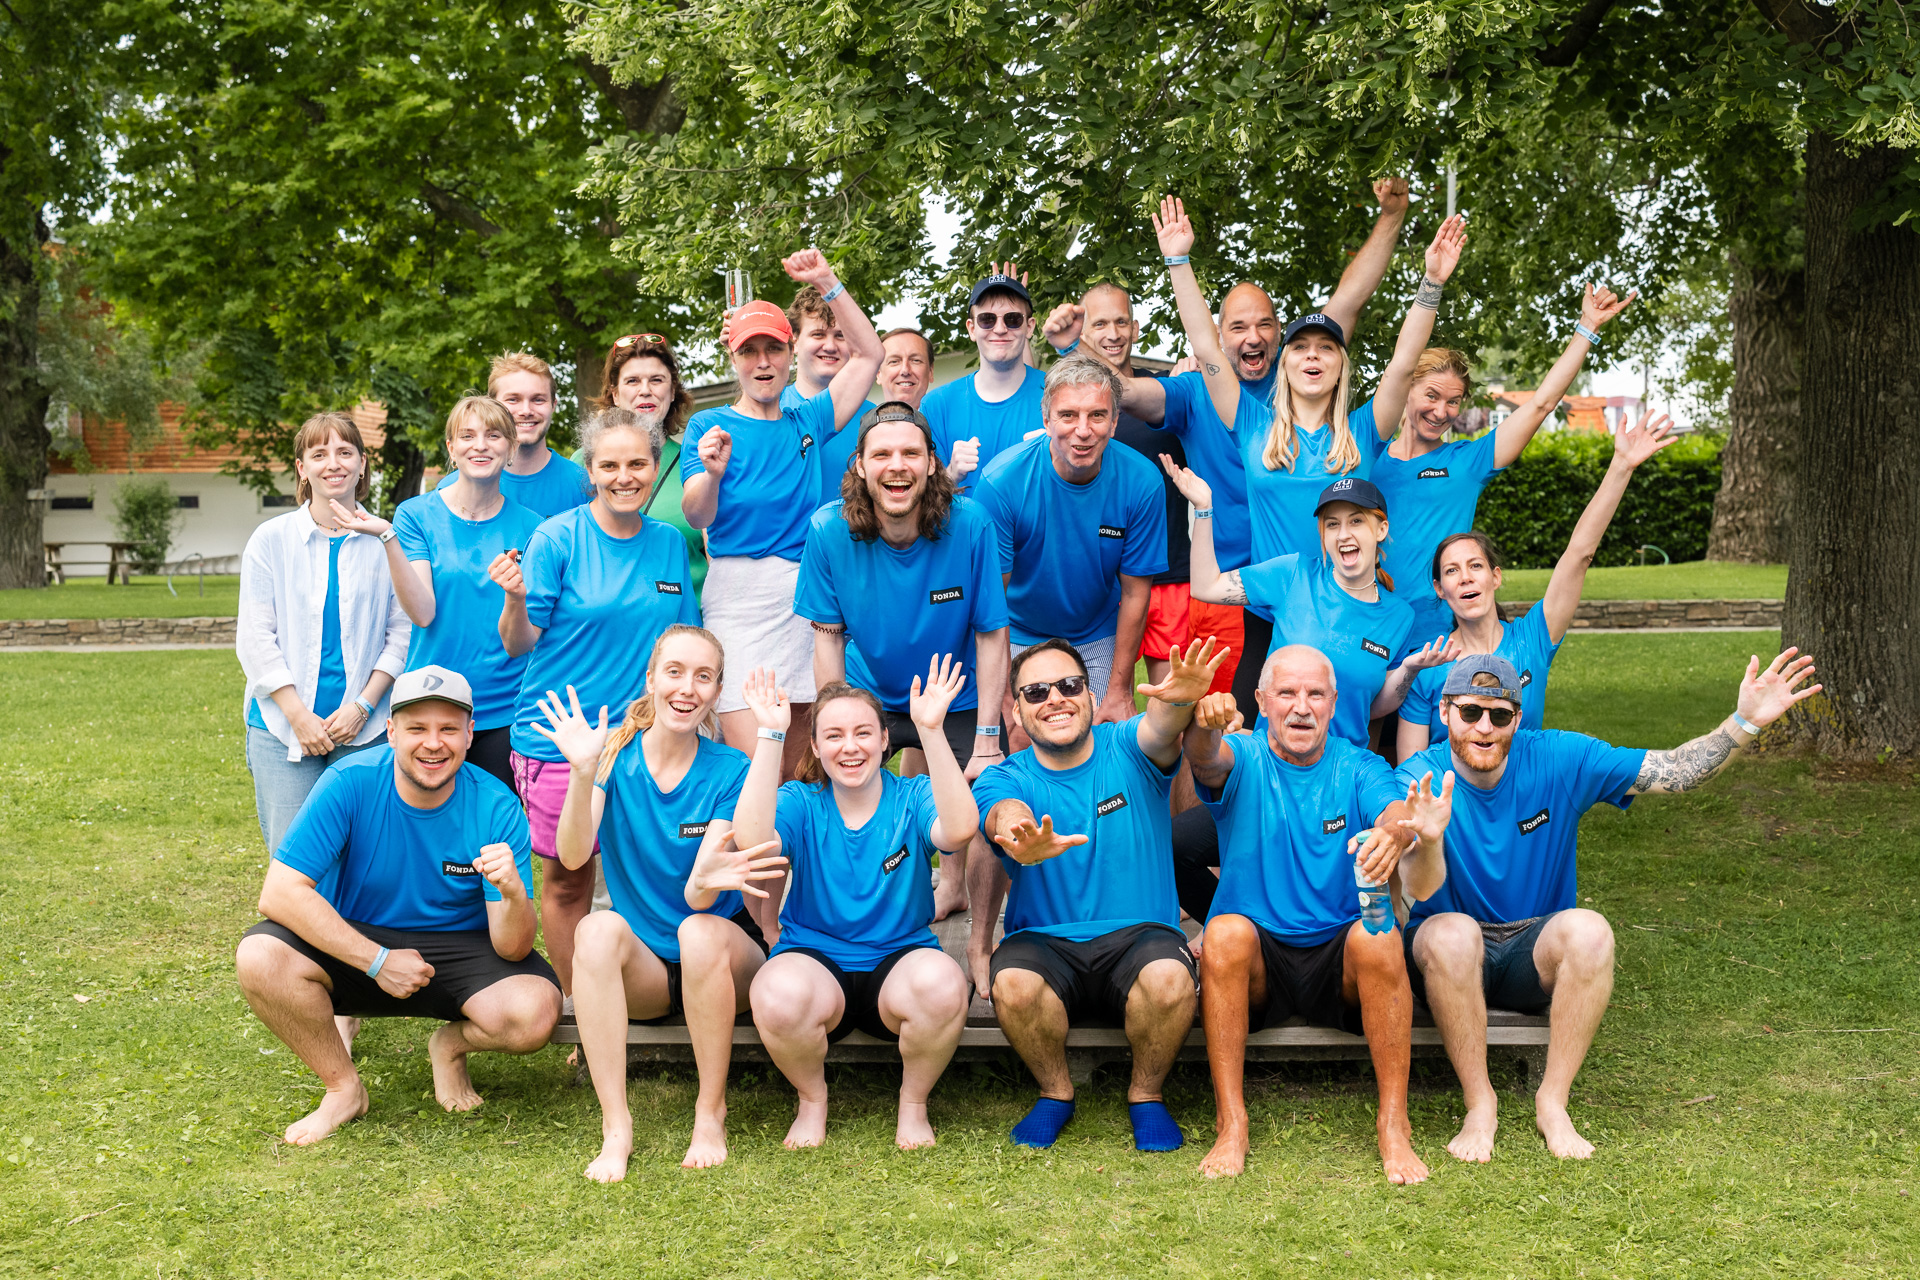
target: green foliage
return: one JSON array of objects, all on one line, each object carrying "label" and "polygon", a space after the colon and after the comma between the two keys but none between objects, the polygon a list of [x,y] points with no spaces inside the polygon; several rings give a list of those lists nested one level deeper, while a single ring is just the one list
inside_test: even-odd
[{"label": "green foliage", "polygon": [[87,273],[85,259],[78,252],[64,251],[51,258],[41,294],[38,352],[40,374],[50,393],[46,422],[56,449],[85,470],[90,464],[81,439],[69,431],[70,416],[123,423],[137,448],[159,433],[159,403],[185,389],[159,366],[145,327],[133,322],[101,294]]},{"label": "green foliage", "polygon": [[120,481],[114,496],[114,526],[121,540],[133,544],[131,555],[137,572],[154,574],[165,561],[180,520],[177,498],[163,476],[144,477],[129,475]]},{"label": "green foliage", "polygon": [[[1550,568],[1558,561],[1581,514],[1608,468],[1614,446],[1609,436],[1559,431],[1538,434],[1519,460],[1494,479],[1481,496],[1475,525],[1490,535],[1509,566],[1527,569]],[[1674,562],[1700,560],[1705,556],[1714,499],[1719,488],[1722,436],[1705,433],[1684,437],[1646,462],[1636,472],[1593,562],[1603,567],[1639,563],[1639,548],[1649,544],[1663,549]]]}]

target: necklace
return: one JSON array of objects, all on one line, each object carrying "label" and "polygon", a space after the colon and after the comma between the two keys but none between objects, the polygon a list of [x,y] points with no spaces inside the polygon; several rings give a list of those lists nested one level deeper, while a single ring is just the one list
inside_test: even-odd
[{"label": "necklace", "polygon": [[453,491],[451,487],[445,493],[448,504],[456,514],[469,522],[479,522],[489,518],[499,510],[504,494],[496,493],[492,502],[481,508],[469,508],[461,504],[451,496]]}]

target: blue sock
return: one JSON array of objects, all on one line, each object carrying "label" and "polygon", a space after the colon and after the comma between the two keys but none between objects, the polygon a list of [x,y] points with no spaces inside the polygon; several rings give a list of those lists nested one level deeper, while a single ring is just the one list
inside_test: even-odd
[{"label": "blue sock", "polygon": [[1010,1138],[1015,1144],[1038,1148],[1051,1147],[1075,1112],[1075,1102],[1063,1101],[1042,1096],[1037,1100],[1032,1109],[1010,1132]]},{"label": "blue sock", "polygon": [[1162,1101],[1129,1103],[1129,1114],[1133,1129],[1136,1149],[1147,1152],[1161,1152],[1179,1149],[1184,1143],[1183,1133]]}]

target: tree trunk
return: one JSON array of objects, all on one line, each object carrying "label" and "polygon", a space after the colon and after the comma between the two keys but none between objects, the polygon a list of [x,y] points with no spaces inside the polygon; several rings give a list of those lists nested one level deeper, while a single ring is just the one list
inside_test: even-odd
[{"label": "tree trunk", "polygon": [[1708,560],[1777,564],[1787,561],[1800,419],[1801,356],[1805,335],[1805,282],[1803,270],[1755,270],[1735,260],[1729,307],[1732,322],[1734,379],[1729,401],[1730,431],[1722,456],[1722,484],[1715,501],[1707,555]]},{"label": "tree trunk", "polygon": [[1796,500],[1793,511],[1783,639],[1816,656],[1825,694],[1801,706],[1789,725],[1794,735],[1828,754],[1856,757],[1920,753],[1920,308],[1920,233],[1882,220],[1860,226],[1904,165],[1907,153],[1883,147],[1850,153],[1842,142],[1817,132],[1809,136],[1806,153],[1806,337]]},{"label": "tree trunk", "polygon": [[38,328],[41,293],[37,268],[47,232],[36,208],[16,206],[14,216],[0,224],[0,588],[44,587],[44,522],[40,503],[29,499],[28,492],[45,487],[51,437],[44,424],[51,394],[40,378],[38,359]]}]

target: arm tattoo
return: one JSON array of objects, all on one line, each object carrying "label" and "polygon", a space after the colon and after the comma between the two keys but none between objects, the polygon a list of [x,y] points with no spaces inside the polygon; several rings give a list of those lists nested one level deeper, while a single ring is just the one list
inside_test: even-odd
[{"label": "arm tattoo", "polygon": [[1244,606],[1248,604],[1248,598],[1239,570],[1231,570],[1223,574],[1222,587],[1225,604]]},{"label": "arm tattoo", "polygon": [[1424,276],[1417,290],[1413,305],[1430,309],[1437,309],[1441,300],[1443,289],[1443,285]]},{"label": "arm tattoo", "polygon": [[1694,789],[1718,773],[1729,761],[1739,748],[1725,729],[1717,729],[1712,733],[1668,751],[1648,751],[1633,789],[1637,793],[1680,793]]},{"label": "arm tattoo", "polygon": [[1221,371],[1221,367],[1211,363],[1207,363],[1206,368],[1209,375],[1218,375]]}]

